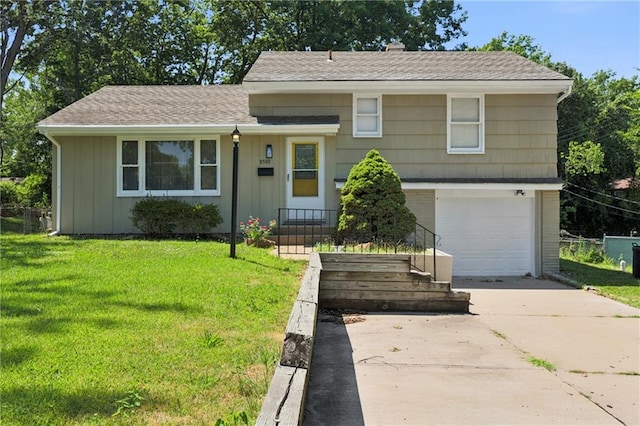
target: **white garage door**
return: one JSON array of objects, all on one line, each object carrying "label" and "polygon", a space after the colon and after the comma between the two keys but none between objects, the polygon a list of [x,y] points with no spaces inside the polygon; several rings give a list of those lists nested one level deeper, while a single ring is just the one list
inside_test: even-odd
[{"label": "white garage door", "polygon": [[436,233],[441,237],[439,249],[453,255],[453,274],[459,276],[523,275],[527,273],[534,273],[534,231],[533,216],[534,200],[533,193],[524,195],[514,195],[514,191],[501,191],[437,190],[436,195]]}]

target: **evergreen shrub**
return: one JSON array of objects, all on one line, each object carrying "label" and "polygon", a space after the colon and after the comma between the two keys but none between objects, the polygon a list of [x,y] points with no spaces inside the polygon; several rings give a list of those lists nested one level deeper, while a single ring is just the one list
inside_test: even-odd
[{"label": "evergreen shrub", "polygon": [[373,241],[398,243],[405,240],[410,233],[415,230],[416,216],[405,206],[406,198],[402,191],[400,178],[389,163],[383,158],[377,150],[370,150],[364,159],[353,167],[344,186],[341,191],[341,210],[337,230],[337,239],[340,244],[346,239],[364,242]]}]

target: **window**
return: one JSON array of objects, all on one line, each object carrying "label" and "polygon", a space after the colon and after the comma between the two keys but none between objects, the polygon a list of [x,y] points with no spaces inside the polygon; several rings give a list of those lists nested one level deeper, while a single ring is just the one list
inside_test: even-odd
[{"label": "window", "polygon": [[480,95],[466,96],[460,96],[448,95],[448,112],[447,153],[484,153],[484,97]]},{"label": "window", "polygon": [[118,173],[117,196],[170,195],[219,195],[219,160],[217,146],[217,138],[175,139],[152,139],[144,140],[129,138],[121,138],[118,142]]},{"label": "window", "polygon": [[360,95],[354,94],[353,99],[353,137],[382,137],[381,95]]}]

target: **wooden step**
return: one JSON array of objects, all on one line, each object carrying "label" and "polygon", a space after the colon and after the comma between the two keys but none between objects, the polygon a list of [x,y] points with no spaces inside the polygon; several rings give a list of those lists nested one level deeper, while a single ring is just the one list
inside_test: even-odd
[{"label": "wooden step", "polygon": [[386,310],[469,313],[469,293],[451,291],[451,282],[433,281],[430,273],[411,270],[411,254],[346,253],[320,253],[321,263],[319,301],[322,307],[336,309],[352,309],[370,311]]},{"label": "wooden step", "polygon": [[395,273],[402,272],[410,272],[410,255],[385,254],[371,253],[321,253],[322,267],[324,271],[374,272]]},{"label": "wooden step", "polygon": [[359,291],[364,290],[374,292],[446,292],[450,291],[450,283],[446,282],[430,282],[408,281],[377,281],[357,280],[353,281],[335,280],[327,280],[321,277],[321,290],[331,290],[345,292]]},{"label": "wooden step", "polygon": [[[353,293],[353,297],[345,298],[332,297],[320,290],[320,307],[328,309],[349,309],[365,311],[369,312],[374,311],[406,311],[429,312],[469,313],[469,293],[457,292],[422,292],[419,294],[407,294],[399,292],[389,292],[388,297],[384,297],[377,299],[372,299],[370,291],[368,294],[360,293],[362,294]],[[395,297],[400,294],[403,295],[401,298]]]}]

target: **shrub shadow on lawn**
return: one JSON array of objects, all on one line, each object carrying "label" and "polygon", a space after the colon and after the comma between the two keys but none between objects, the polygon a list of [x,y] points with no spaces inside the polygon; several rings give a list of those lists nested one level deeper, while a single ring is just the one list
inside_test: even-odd
[{"label": "shrub shadow on lawn", "polygon": [[2,252],[3,262],[7,262],[11,266],[19,266],[32,268],[37,267],[45,267],[49,262],[63,263],[68,261],[55,254],[67,249],[67,246],[74,244],[70,241],[66,241],[58,239],[47,240],[43,235],[42,239],[25,239],[5,238],[2,242]]},{"label": "shrub shadow on lawn", "polygon": [[71,319],[67,318],[63,318],[55,317],[57,318],[47,317],[38,317],[29,321],[26,326],[27,330],[33,333],[40,334],[45,334],[62,333],[66,331],[67,327],[72,321]]},{"label": "shrub shadow on lawn", "polygon": [[185,304],[180,302],[164,303],[136,303],[132,302],[117,301],[111,303],[117,306],[131,308],[149,312],[170,312],[193,313],[201,313],[204,311],[202,307],[198,306]]},{"label": "shrub shadow on lawn", "polygon": [[3,368],[9,368],[20,364],[31,359],[35,356],[38,351],[37,347],[31,346],[26,346],[22,345],[24,346],[19,346],[7,348],[3,348],[2,353],[0,360],[0,366]]}]

